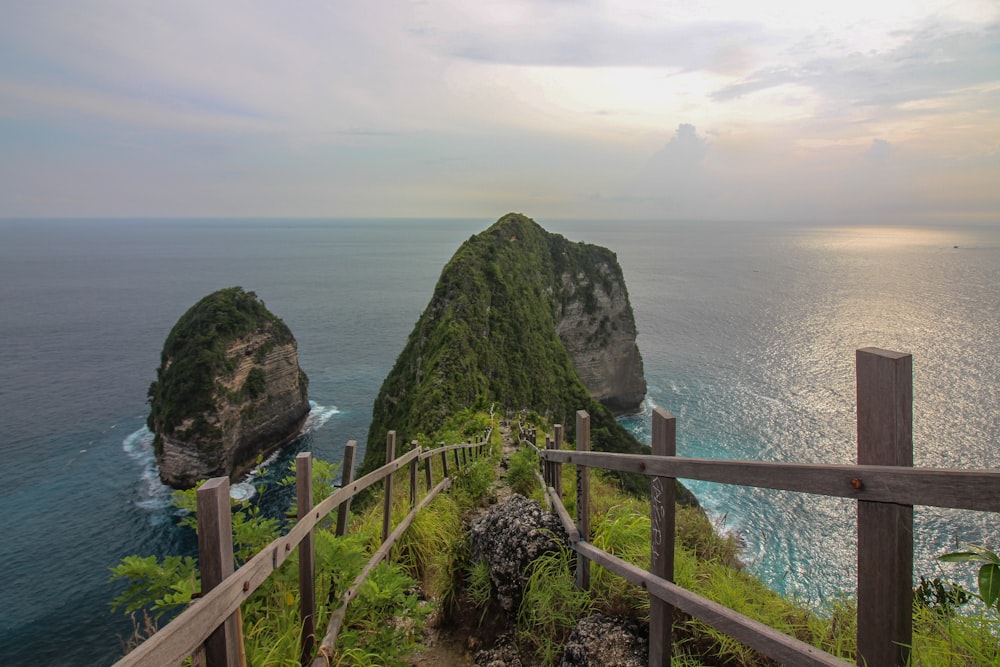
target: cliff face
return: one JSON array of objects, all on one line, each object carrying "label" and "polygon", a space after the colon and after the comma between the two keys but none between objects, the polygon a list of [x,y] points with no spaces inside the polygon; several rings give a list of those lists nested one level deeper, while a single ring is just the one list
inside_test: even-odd
[{"label": "cliff face", "polygon": [[190,488],[202,479],[226,474],[235,480],[264,456],[296,438],[309,411],[307,392],[308,379],[298,366],[296,341],[284,323],[268,311],[255,295],[238,287],[218,291],[202,299],[179,320],[165,342],[156,379],[148,391],[151,408],[148,425],[155,434],[154,443],[161,481],[176,488]]},{"label": "cliff face", "polygon": [[580,378],[593,397],[616,413],[625,413],[637,410],[645,397],[647,386],[644,378],[642,360],[636,343],[636,327],[621,268],[613,254],[608,251],[607,256],[592,267],[591,276],[582,271],[573,276],[566,272],[557,278],[561,281],[566,298],[557,313],[556,330]]},{"label": "cliff face", "polygon": [[563,425],[572,438],[575,410],[586,409],[591,413],[592,446],[596,449],[637,452],[643,449],[615,420],[612,412],[595,398],[618,410],[637,408],[645,392],[641,361],[635,343],[635,327],[620,266],[610,250],[550,234],[524,215],[508,214],[487,230],[466,240],[444,268],[433,295],[376,398],[362,473],[382,464],[386,431],[394,429],[403,444],[437,429],[446,417],[470,405],[495,401],[513,408],[528,407]]}]

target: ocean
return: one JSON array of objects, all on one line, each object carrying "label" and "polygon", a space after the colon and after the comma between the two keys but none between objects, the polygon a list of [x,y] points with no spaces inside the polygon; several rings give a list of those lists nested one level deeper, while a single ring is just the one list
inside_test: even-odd
[{"label": "ocean", "polygon": [[[158,483],[146,423],[146,396],[166,334],[187,308],[215,289],[237,285],[256,292],[298,339],[300,364],[309,376],[313,408],[304,435],[269,466],[281,471],[299,450],[337,461],[347,440],[365,441],[374,397],[432,292],[440,270],[463,241],[493,223],[487,218],[462,220],[94,220],[0,220],[0,558],[5,566],[0,591],[0,665],[113,663],[132,624],[108,605],[120,587],[108,582],[109,570],[126,554],[156,555],[194,549],[193,535],[175,526],[168,490]],[[678,453],[683,456],[849,464],[855,460],[854,349],[871,345],[914,355],[914,457],[916,465],[998,469],[1000,457],[1000,225],[878,226],[537,220],[548,230],[614,249],[622,265],[636,318],[649,389],[644,413],[622,419],[639,438],[648,443],[650,412],[659,405],[677,415]],[[742,537],[749,567],[775,589],[816,604],[854,588],[854,506],[850,501],[693,482],[688,482],[720,527]],[[917,508],[916,574],[941,575],[935,556],[964,540],[1000,547],[1000,529],[993,515]],[[255,480],[276,503],[282,500],[266,475]]]}]

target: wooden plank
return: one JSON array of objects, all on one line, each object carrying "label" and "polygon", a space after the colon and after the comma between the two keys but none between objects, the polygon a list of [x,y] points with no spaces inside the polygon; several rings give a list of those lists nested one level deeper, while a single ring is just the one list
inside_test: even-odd
[{"label": "wooden plank", "polygon": [[[554,487],[557,494],[561,499],[563,490],[562,481],[562,471],[561,464],[553,461],[555,482]],[[553,426],[554,436],[554,449],[558,450],[562,449],[564,440],[564,428],[562,424],[556,424]]]},{"label": "wooden plank", "polygon": [[[576,468],[577,502],[577,530],[581,541],[590,541],[590,508],[589,504],[590,490],[589,468],[585,465],[577,463]],[[584,410],[576,411],[576,451],[581,452],[587,452],[590,448],[590,415]],[[587,558],[580,556],[577,560],[576,584],[582,590],[588,590],[590,583],[590,562]]]},{"label": "wooden plank", "polygon": [[[234,571],[230,493],[228,477],[217,477],[207,481],[196,491],[198,526],[199,563],[202,591],[207,592],[220,585]],[[240,616],[235,612],[228,615],[222,623],[217,623],[205,643],[206,660],[208,667],[238,667],[246,661],[241,658],[243,652]]]},{"label": "wooden plank", "polygon": [[[651,558],[650,573],[660,579],[672,582],[674,578],[675,517],[676,480],[671,477],[654,476],[651,480]],[[672,631],[674,611],[672,606],[656,597],[650,596],[649,667],[670,667],[672,655]],[[652,418],[652,452],[654,456],[674,456],[676,452],[676,418],[662,408],[655,408]]]},{"label": "wooden plank", "polygon": [[353,497],[363,490],[396,472],[406,465],[415,457],[419,456],[421,450],[411,450],[387,464],[344,487],[329,496],[316,506],[311,517],[316,515],[325,516],[344,501]]},{"label": "wooden plank", "polygon": [[426,489],[429,493],[433,485],[432,474],[432,462],[430,458],[424,459],[425,469],[425,475]]},{"label": "wooden plank", "polygon": [[553,509],[556,513],[566,531],[571,544],[580,541],[580,535],[573,519],[568,512],[559,496],[553,487],[548,487],[546,495],[550,502]]},{"label": "wooden plank", "polygon": [[[554,469],[555,463],[551,462],[547,460],[543,460],[543,477],[545,481],[544,488],[551,486],[554,486]],[[545,436],[545,450],[551,450],[554,448],[554,442],[549,436]]]},{"label": "wooden plank", "polygon": [[[355,440],[349,440],[345,447],[342,464],[342,472],[341,487],[349,487],[354,480],[354,461],[357,444]],[[339,537],[345,535],[347,530],[351,500],[352,499],[348,498],[339,505],[335,534]]]},{"label": "wooden plank", "polygon": [[[390,533],[392,515],[393,495],[393,475],[388,475],[385,480],[384,489],[383,520],[383,541],[387,539]],[[386,462],[389,463],[395,459],[396,431],[388,431],[386,441]]]},{"label": "wooden plank", "polygon": [[[913,515],[913,505],[878,503],[863,500],[858,502],[858,665],[907,665],[912,641]],[[912,356],[867,347],[857,351],[857,452],[859,464],[869,464],[912,467]]]},{"label": "wooden plank", "polygon": [[161,665],[177,665],[193,653],[219,624],[219,620],[233,614],[247,598],[255,592],[274,570],[280,567],[299,543],[326,515],[356,494],[394,472],[420,454],[420,450],[411,450],[391,463],[380,468],[332,494],[314,508],[308,518],[298,521],[287,534],[274,540],[232,575],[202,597],[160,630],[116,663],[115,667],[128,667],[152,664]]},{"label": "wooden plank", "polygon": [[388,556],[395,543],[410,525],[419,512],[423,509],[441,492],[451,486],[452,480],[447,478],[441,481],[422,501],[409,512],[369,560],[341,598],[341,605],[331,615],[326,634],[323,639],[319,648],[319,655],[313,664],[329,664],[348,604],[357,596],[361,586],[374,568]]},{"label": "wooden plank", "polygon": [[[300,618],[302,624],[300,662],[304,664],[311,660],[315,642],[315,585],[314,540],[313,532],[309,532],[299,545],[299,568]],[[297,518],[302,519],[308,516],[312,509],[312,453],[301,452],[295,458],[296,472]]]},{"label": "wooden plank", "polygon": [[761,653],[783,664],[805,667],[851,667],[851,664],[719,604],[697,595],[593,546],[585,542],[579,542],[573,548],[580,554],[631,582],[644,588],[657,597]]},{"label": "wooden plank", "polygon": [[[449,446],[442,445],[437,448],[423,451],[420,456],[421,460],[432,457],[444,452],[450,452],[454,450],[480,448],[486,443],[459,443],[461,444],[447,445]],[[415,443],[418,441],[412,441]]]},{"label": "wooden plank", "polygon": [[545,504],[546,509],[552,509],[551,500],[546,492],[546,481],[542,473],[536,470],[534,473],[537,480],[539,484],[543,491],[543,497]]},{"label": "wooden plank", "polygon": [[410,464],[410,484],[409,489],[410,503],[410,507],[414,507],[417,503],[418,489],[418,472],[419,460],[415,458]]},{"label": "wooden plank", "polygon": [[1000,512],[1000,471],[935,468],[906,468],[890,466],[781,463],[738,460],[721,460],[672,457],[659,459],[646,455],[594,452],[582,453],[552,450],[539,453],[544,458],[565,463],[580,463],[604,469],[790,491],[876,502],[943,507],[993,512]]}]

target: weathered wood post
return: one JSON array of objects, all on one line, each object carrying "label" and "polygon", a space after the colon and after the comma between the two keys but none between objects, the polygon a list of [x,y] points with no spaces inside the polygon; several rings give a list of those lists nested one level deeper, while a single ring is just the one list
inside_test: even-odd
[{"label": "weathered wood post", "polygon": [[[383,521],[383,534],[382,543],[386,541],[391,531],[391,527],[393,496],[393,481],[394,475],[390,474],[385,479],[385,483],[384,487],[385,491]],[[386,464],[390,463],[395,459],[396,431],[390,431],[387,433],[386,446]]]},{"label": "weathered wood post", "polygon": [[[341,486],[343,489],[353,483],[354,479],[354,461],[357,444],[355,440],[351,440],[346,444],[343,456]],[[348,521],[351,499],[349,498],[341,503],[338,509],[338,515],[336,529],[336,536],[345,536],[348,525]]]},{"label": "weathered wood post", "polygon": [[[554,488],[557,495],[561,500],[562,496],[562,463],[554,463],[553,476],[554,474]],[[553,448],[561,451],[564,438],[564,430],[562,424],[556,424],[553,426],[554,434],[554,444]]]},{"label": "weathered wood post", "polygon": [[[449,477],[447,454],[444,450],[440,453],[443,466],[443,477],[445,478]],[[444,443],[440,443],[442,447]]]},{"label": "weathered wood post", "polygon": [[433,486],[432,477],[432,457],[428,456],[424,459],[425,465],[425,474],[426,490],[429,494]]},{"label": "weathered wood post", "polygon": [[[419,456],[410,461],[410,509],[414,508],[417,504],[418,488],[418,476]],[[418,448],[417,441],[412,441],[411,446],[412,450]]]},{"label": "weathered wood post", "polygon": [[[314,554],[314,537],[311,530],[298,546],[299,564],[300,615],[302,625],[300,663],[307,664],[311,661],[315,642],[315,577]],[[311,512],[313,506],[312,475],[312,457],[310,452],[301,452],[296,457],[297,518],[301,520]]]},{"label": "weathered wood post", "polygon": [[[198,526],[199,563],[201,576],[202,594],[207,593],[220,584],[234,571],[229,481],[227,477],[217,477],[207,481],[196,491]],[[208,667],[237,667],[245,665],[240,613],[238,609],[214,631],[205,642],[206,659]]]},{"label": "weathered wood post", "polygon": [[[858,500],[858,649],[857,664],[878,667],[907,664],[912,633],[913,506]],[[912,467],[912,355],[873,348],[864,348],[856,351],[857,399],[858,464],[902,466]],[[865,481],[862,477],[856,482],[862,486]]]},{"label": "weathered wood post", "polygon": [[[651,480],[651,574],[671,582],[674,578],[675,511],[676,483],[675,478],[654,476]],[[652,595],[650,595],[649,667],[670,667],[672,653],[672,628],[674,607]],[[676,418],[663,408],[655,408],[652,418],[652,455],[657,456],[676,456]]]},{"label": "weathered wood post", "polygon": [[[543,466],[543,477],[546,488],[554,486],[554,463],[548,459],[544,459]],[[549,450],[553,449],[553,442],[549,436],[545,436],[545,450]],[[547,490],[543,489],[543,492],[547,494]]]},{"label": "weathered wood post", "polygon": [[453,453],[456,473],[461,469],[461,465],[459,461],[459,452],[456,448],[452,450]]},{"label": "weathered wood post", "polygon": [[[589,489],[590,491],[589,467],[576,463],[576,470],[577,496],[576,507],[577,519],[576,523],[581,541],[589,542],[590,534]],[[590,451],[590,417],[586,410],[578,410],[576,414],[576,451]],[[577,561],[576,584],[582,590],[588,590],[590,582],[590,560],[577,553]]]}]

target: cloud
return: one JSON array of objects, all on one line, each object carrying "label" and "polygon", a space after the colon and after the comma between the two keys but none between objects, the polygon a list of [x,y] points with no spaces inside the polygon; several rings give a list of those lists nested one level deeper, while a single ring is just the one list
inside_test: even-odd
[{"label": "cloud", "polygon": [[518,66],[591,67],[646,67],[673,68],[680,71],[706,70],[727,72],[745,70],[753,61],[754,47],[765,42],[766,34],[761,26],[750,22],[704,21],[692,24],[639,27],[609,24],[593,16],[581,16],[563,20],[544,20],[512,33],[494,30],[450,32],[438,36],[437,47],[444,54],[474,61]]},{"label": "cloud", "polygon": [[678,126],[673,136],[661,149],[651,156],[633,182],[627,185],[621,198],[633,204],[641,204],[647,210],[657,210],[669,214],[691,213],[705,206],[710,188],[703,170],[703,162],[710,149],[711,145],[707,138],[699,135],[694,125],[683,123]]},{"label": "cloud", "polygon": [[874,139],[870,148],[865,152],[864,156],[867,161],[873,164],[882,164],[886,162],[893,150],[891,143],[881,139]]},{"label": "cloud", "polygon": [[919,30],[898,34],[906,39],[895,48],[867,53],[854,52],[837,57],[812,58],[759,69],[748,76],[716,90],[711,98],[719,102],[727,102],[749,94],[791,84],[807,86],[829,98],[858,106],[896,106],[911,102],[950,97],[955,91],[1000,80],[1000,51],[994,47],[1000,40],[1000,23],[995,22],[980,27],[933,24]]}]

